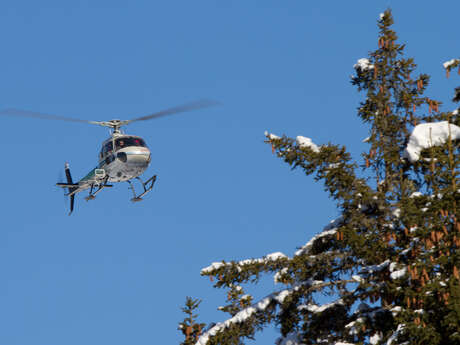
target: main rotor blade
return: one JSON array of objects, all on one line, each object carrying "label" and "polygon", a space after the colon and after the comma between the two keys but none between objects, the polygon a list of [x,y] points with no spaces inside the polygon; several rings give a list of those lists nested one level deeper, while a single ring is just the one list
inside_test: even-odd
[{"label": "main rotor blade", "polygon": [[17,109],[11,108],[12,109],[7,109],[0,111],[0,115],[6,115],[24,117],[32,118],[36,118],[50,120],[57,120],[71,122],[85,123],[94,124],[99,124],[98,122],[67,117],[36,112]]},{"label": "main rotor blade", "polygon": [[126,120],[126,124],[139,121],[143,121],[162,117],[179,113],[189,111],[205,108],[217,105],[220,103],[215,101],[209,100],[199,100],[174,107],[148,115],[129,120]]}]

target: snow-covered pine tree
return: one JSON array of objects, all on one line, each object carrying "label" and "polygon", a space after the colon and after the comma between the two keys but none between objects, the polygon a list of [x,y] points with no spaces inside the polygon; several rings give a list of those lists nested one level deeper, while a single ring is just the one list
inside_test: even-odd
[{"label": "snow-covered pine tree", "polygon": [[[391,11],[386,11],[379,18],[378,49],[355,65],[356,74],[351,82],[367,95],[358,108],[358,116],[371,127],[367,141],[370,147],[363,155],[363,164],[354,163],[345,147],[331,144],[317,146],[309,138],[301,137],[294,139],[266,133],[267,141],[286,163],[324,182],[326,190],[337,203],[341,215],[290,257],[280,253],[273,253],[259,259],[214,263],[200,272],[215,279],[215,288],[229,288],[229,305],[221,309],[230,313],[229,320],[209,326],[197,341],[198,345],[219,345],[241,344],[243,339],[254,337],[256,331],[272,323],[280,327],[281,337],[275,341],[277,345],[322,344],[460,344],[460,259],[459,164],[460,118],[458,111],[440,112],[440,102],[424,96],[429,80],[428,74],[415,75],[414,59],[403,57],[404,45],[397,43],[397,35],[391,28],[393,21]],[[285,286],[260,300],[243,294],[242,284],[257,283],[261,274],[273,274],[275,281]],[[447,63],[446,71],[459,66],[457,59]],[[318,298],[320,293],[327,294],[330,299]]]}]

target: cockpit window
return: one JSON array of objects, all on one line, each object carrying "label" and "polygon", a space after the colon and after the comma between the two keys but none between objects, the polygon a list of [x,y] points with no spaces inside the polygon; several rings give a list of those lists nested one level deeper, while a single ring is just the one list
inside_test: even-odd
[{"label": "cockpit window", "polygon": [[109,142],[104,145],[104,152],[109,152],[113,150],[113,146],[112,141]]},{"label": "cockpit window", "polygon": [[144,141],[142,140],[144,139],[133,137],[125,137],[117,139],[116,139],[115,143],[116,147],[117,150],[125,147],[132,146],[139,146],[144,147],[146,146]]},{"label": "cockpit window", "polygon": [[103,146],[100,153],[100,158],[102,159],[106,154],[111,152],[112,150],[113,152],[113,145],[111,140],[104,145]]}]

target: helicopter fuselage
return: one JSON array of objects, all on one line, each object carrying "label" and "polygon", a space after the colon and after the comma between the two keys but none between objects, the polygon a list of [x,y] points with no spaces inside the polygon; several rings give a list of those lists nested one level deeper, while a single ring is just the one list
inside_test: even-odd
[{"label": "helicopter fuselage", "polygon": [[150,162],[150,151],[146,148],[132,147],[128,147],[119,150],[111,157],[109,161],[104,160],[99,163],[99,169],[104,169],[108,177],[108,182],[121,182],[133,179],[144,173]]},{"label": "helicopter fuselage", "polygon": [[98,169],[104,169],[108,182],[121,182],[130,180],[139,176],[147,169],[150,163],[150,152],[142,138],[130,135],[115,135],[104,142],[99,157]]}]

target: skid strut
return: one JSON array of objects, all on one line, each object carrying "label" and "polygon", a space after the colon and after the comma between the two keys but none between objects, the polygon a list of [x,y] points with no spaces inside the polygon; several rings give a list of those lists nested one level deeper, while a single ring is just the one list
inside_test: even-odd
[{"label": "skid strut", "polygon": [[144,190],[140,195],[136,195],[136,194],[133,183],[129,180],[127,181],[130,185],[129,189],[131,189],[133,193],[133,198],[130,200],[133,202],[143,201],[142,197],[153,189],[154,184],[157,178],[156,174],[149,179],[145,182],[144,182],[138,177],[135,178],[140,181]]},{"label": "skid strut", "polygon": [[113,185],[108,185],[107,183],[108,179],[108,175],[101,184],[97,185],[97,190],[93,192],[94,186],[96,185],[92,184],[89,193],[89,195],[85,197],[86,202],[87,201],[95,199],[96,195],[104,188],[113,187]]}]

